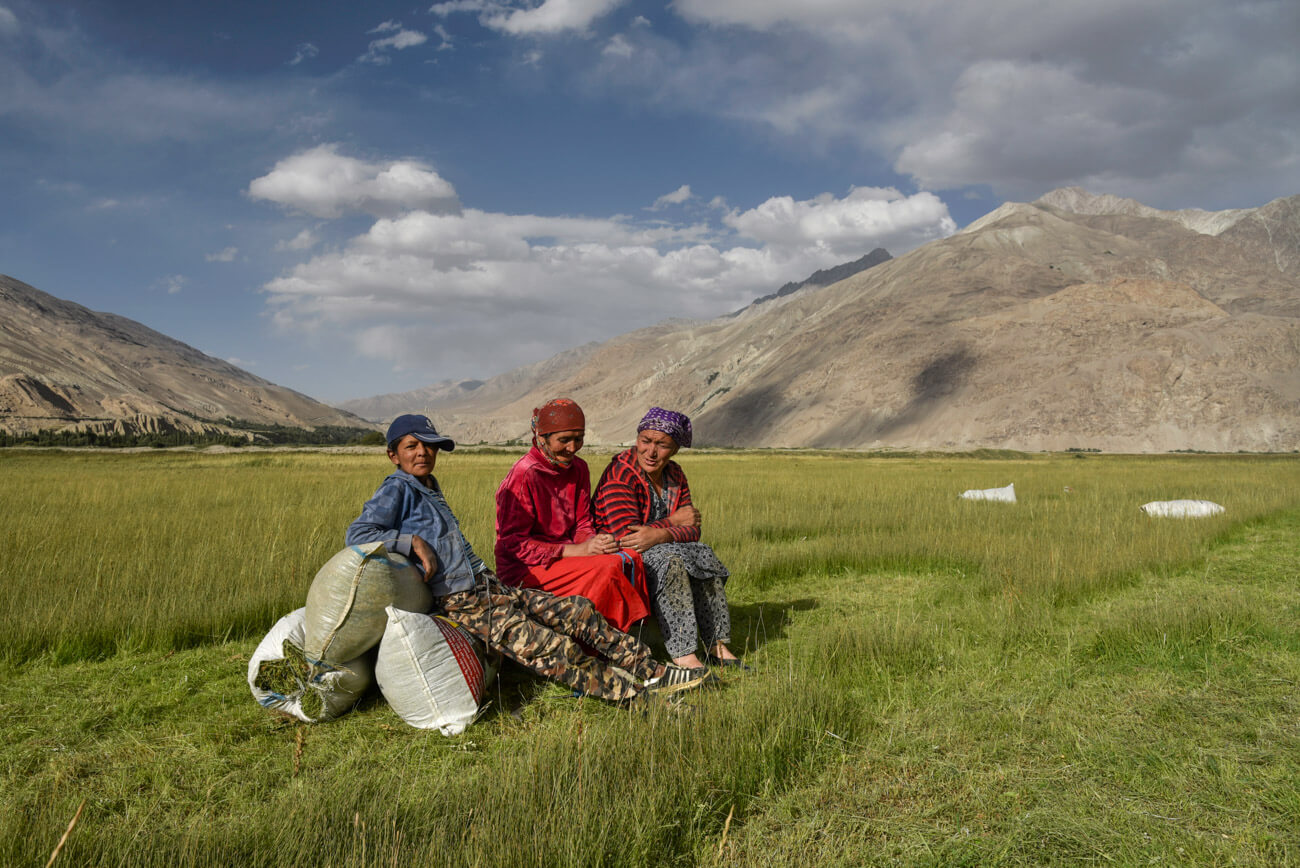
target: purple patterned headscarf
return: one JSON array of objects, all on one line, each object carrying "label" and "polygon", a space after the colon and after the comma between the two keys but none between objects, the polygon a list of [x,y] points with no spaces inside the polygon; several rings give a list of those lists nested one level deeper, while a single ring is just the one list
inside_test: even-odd
[{"label": "purple patterned headscarf", "polygon": [[662,432],[670,435],[680,448],[690,448],[692,441],[692,426],[689,417],[682,413],[653,406],[645,415],[637,426],[637,434],[648,429]]}]

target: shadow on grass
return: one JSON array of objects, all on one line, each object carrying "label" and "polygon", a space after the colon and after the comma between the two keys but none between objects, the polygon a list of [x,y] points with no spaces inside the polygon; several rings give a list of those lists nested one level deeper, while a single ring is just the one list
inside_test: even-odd
[{"label": "shadow on grass", "polygon": [[[732,641],[729,646],[742,658],[755,653],[774,640],[784,639],[793,612],[810,610],[820,605],[816,599],[804,598],[784,601],[771,601],[730,607],[732,623]],[[487,686],[492,705],[482,719],[490,719],[502,713],[519,718],[525,706],[548,693],[548,682],[516,662],[505,658],[496,679]],[[631,633],[650,647],[657,660],[669,660],[659,627],[652,616],[631,629]]]}]

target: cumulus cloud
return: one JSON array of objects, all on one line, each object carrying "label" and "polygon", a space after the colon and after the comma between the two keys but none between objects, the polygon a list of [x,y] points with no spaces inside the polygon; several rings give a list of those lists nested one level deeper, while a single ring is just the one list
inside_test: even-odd
[{"label": "cumulus cloud", "polygon": [[209,262],[233,262],[238,253],[238,248],[233,246],[229,246],[218,252],[205,255],[205,260]]},{"label": "cumulus cloud", "polygon": [[0,6],[0,34],[13,34],[18,32],[19,28],[19,23],[17,17],[11,10],[4,6]]},{"label": "cumulus cloud", "polygon": [[[454,212],[412,211],[379,219],[341,248],[308,258],[265,285],[269,309],[279,327],[349,341],[360,355],[429,371],[431,378],[481,372],[485,354],[496,371],[535,361],[569,347],[675,317],[713,317],[738,308],[781,285],[884,246],[896,253],[956,229],[940,199],[926,192],[909,197],[889,189],[855,188],[842,198],[827,194],[806,200],[775,196],[751,209],[728,211],[714,224],[498,213],[469,208]],[[687,184],[663,198],[682,202],[694,195]]]},{"label": "cumulus cloud", "polygon": [[768,249],[826,249],[838,257],[860,256],[863,238],[877,239],[877,245],[898,253],[953,233],[957,228],[944,203],[928,191],[906,197],[894,188],[853,188],[845,198],[838,199],[827,193],[809,200],[797,201],[788,196],[770,198],[756,208],[728,214],[723,221],[744,236],[763,242]]},{"label": "cumulus cloud", "polygon": [[252,198],[272,201],[291,209],[322,218],[336,218],[348,213],[365,213],[375,216],[389,216],[417,209],[437,213],[456,213],[460,206],[454,187],[424,163],[414,160],[397,160],[370,162],[340,154],[336,144],[325,144],[291,156],[278,162],[271,172],[252,181],[247,191]]},{"label": "cumulus cloud", "polygon": [[1055,186],[1083,183],[1126,195],[1147,196],[1162,207],[1250,205],[1300,187],[1300,100],[1300,54],[1294,50],[1294,35],[1300,31],[1300,5],[1293,3],[1224,4],[1213,0],[1188,0],[1174,8],[1163,0],[1071,0],[1046,5],[1025,0],[990,0],[977,4],[930,4],[899,0],[805,0],[677,0],[669,7],[688,28],[632,27],[612,38],[593,60],[600,73],[583,77],[585,87],[757,126],[797,147],[821,152],[856,151],[933,190],[986,184],[1006,198],[1032,198]]},{"label": "cumulus cloud", "polygon": [[481,25],[516,37],[555,35],[568,32],[586,32],[594,22],[622,4],[623,0],[545,0],[539,5],[524,5],[514,2],[492,2],[488,0],[455,0],[451,2],[438,3],[430,8],[430,12],[443,17],[460,12],[477,12]]},{"label": "cumulus cloud", "polygon": [[692,192],[690,186],[684,184],[671,193],[658,197],[653,204],[650,209],[656,211],[672,205],[679,205],[692,198]]}]

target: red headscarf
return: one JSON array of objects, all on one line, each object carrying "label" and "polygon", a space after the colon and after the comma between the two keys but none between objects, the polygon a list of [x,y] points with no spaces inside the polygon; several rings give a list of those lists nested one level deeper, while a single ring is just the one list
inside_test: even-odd
[{"label": "red headscarf", "polygon": [[549,401],[533,411],[532,426],[534,435],[540,438],[559,431],[576,430],[585,430],[585,417],[580,407],[571,399],[557,398]]},{"label": "red headscarf", "polygon": [[557,432],[573,430],[585,430],[585,417],[580,407],[572,399],[558,398],[549,401],[533,411],[532,423],[534,444],[553,467],[567,467],[557,461],[545,441],[546,436]]}]

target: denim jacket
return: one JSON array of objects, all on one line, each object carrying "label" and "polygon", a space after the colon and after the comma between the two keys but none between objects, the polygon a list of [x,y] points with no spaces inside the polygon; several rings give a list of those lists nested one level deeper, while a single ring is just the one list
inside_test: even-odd
[{"label": "denim jacket", "polygon": [[[435,478],[431,477],[432,487],[426,487],[413,476],[399,469],[386,478],[369,501],[364,505],[361,515],[349,526],[345,539],[346,545],[382,541],[390,551],[411,557],[412,536],[418,535],[429,544],[437,556],[438,571],[427,579],[431,592],[437,597],[474,588],[475,576],[487,569],[462,534],[457,520],[445,500]],[[420,570],[418,561],[412,563]]]}]

